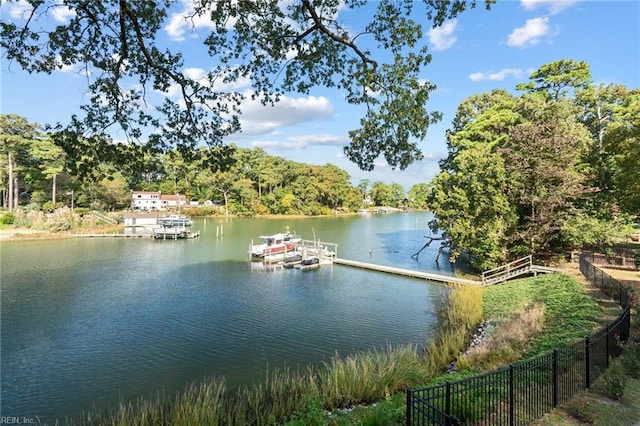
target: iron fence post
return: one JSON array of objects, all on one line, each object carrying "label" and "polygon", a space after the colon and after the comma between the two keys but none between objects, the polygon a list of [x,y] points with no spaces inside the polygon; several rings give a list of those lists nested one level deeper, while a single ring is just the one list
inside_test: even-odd
[{"label": "iron fence post", "polygon": [[556,407],[558,403],[558,353],[557,349],[554,349],[553,352],[553,388],[553,407]]},{"label": "iron fence post", "polygon": [[589,337],[586,337],[585,340],[585,388],[588,389],[590,388],[590,341]]},{"label": "iron fence post", "polygon": [[605,365],[608,369],[609,365],[609,358],[610,348],[609,350],[610,342],[610,325],[606,325],[606,332],[605,345],[606,349],[605,352],[606,358]]},{"label": "iron fence post", "polygon": [[515,391],[514,380],[515,382],[514,375],[514,368],[512,364],[510,364],[509,369],[509,424],[514,426],[515,408]]},{"label": "iron fence post", "polygon": [[446,422],[447,426],[451,424],[451,400],[450,402],[451,394],[451,382],[446,382],[446,393],[445,408],[447,417],[446,418]]},{"label": "iron fence post", "polygon": [[406,403],[406,425],[409,426],[412,424],[411,421],[412,401],[412,390],[408,388],[407,392]]}]

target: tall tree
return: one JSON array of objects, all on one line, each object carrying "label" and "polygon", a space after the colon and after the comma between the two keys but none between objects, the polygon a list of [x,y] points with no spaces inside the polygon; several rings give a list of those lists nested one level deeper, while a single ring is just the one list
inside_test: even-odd
[{"label": "tall tree", "polygon": [[565,60],[564,59],[544,65],[530,75],[530,82],[518,84],[517,89],[532,92],[544,93],[552,100],[558,100],[587,87],[591,84],[591,76],[589,64],[583,61]]},{"label": "tall tree", "polygon": [[[265,103],[276,103],[282,94],[293,91],[307,93],[315,86],[336,87],[343,91],[348,102],[366,107],[359,128],[350,131],[352,143],[345,148],[345,154],[361,168],[371,170],[377,157],[383,155],[391,166],[403,168],[422,156],[416,141],[424,137],[429,124],[440,119],[440,113],[427,111],[426,102],[435,85],[425,80],[421,71],[432,60],[424,41],[424,25],[412,18],[413,0],[381,0],[375,3],[358,0],[304,0],[286,3],[277,0],[243,1],[194,0],[180,12],[185,3],[177,0],[153,1],[114,0],[99,1],[67,0],[62,3],[51,0],[8,0],[22,11],[17,19],[8,14],[3,15],[0,44],[7,58],[29,72],[49,73],[64,66],[81,66],[86,72],[91,101],[81,107],[85,116],[73,116],[66,130],[84,136],[107,136],[113,126],[121,130],[132,140],[141,141],[149,131],[148,143],[155,147],[191,150],[200,142],[220,146],[225,136],[240,130],[238,115],[244,94],[229,83],[250,79],[253,97]],[[211,33],[199,36],[212,59],[211,69],[198,76],[191,75],[179,50],[171,50],[158,33],[170,23],[184,22],[180,30],[197,32],[194,23],[204,20]],[[425,1],[425,10],[415,12],[437,26],[476,4],[476,0]],[[370,18],[362,27],[344,20],[347,15]],[[53,16],[66,16],[67,22],[54,24]],[[159,103],[150,97],[150,93],[164,93]],[[496,0],[484,0],[487,9]],[[171,98],[170,93],[179,93],[179,99]]]},{"label": "tall tree", "polygon": [[64,151],[53,143],[49,138],[44,138],[33,144],[32,150],[34,157],[40,160],[43,174],[47,179],[51,179],[51,202],[55,207],[57,200],[57,180],[59,175],[63,172],[66,157]]},{"label": "tall tree", "polygon": [[616,115],[616,121],[609,126],[603,140],[603,147],[605,152],[609,153],[616,166],[612,174],[615,185],[615,196],[616,202],[624,213],[636,216],[640,216],[640,90],[629,91]]},{"label": "tall tree", "polygon": [[509,232],[515,222],[514,210],[507,195],[508,178],[503,159],[486,144],[474,144],[460,152],[453,160],[451,170],[445,170],[438,174],[431,184],[428,200],[429,208],[436,216],[429,226],[435,232],[442,232],[450,241],[450,260],[454,262],[462,252],[469,254],[471,263],[479,269],[485,269],[505,260],[508,255],[507,246],[509,239]]},{"label": "tall tree", "polygon": [[13,114],[2,114],[0,117],[0,153],[5,156],[6,160],[7,174],[6,190],[7,196],[7,208],[11,211],[19,206],[18,188],[18,167],[21,161],[26,162],[30,152],[30,147],[33,142],[39,135],[39,125],[33,123],[29,123],[26,118]]},{"label": "tall tree", "polygon": [[[589,199],[594,209],[593,213],[601,217],[611,217],[612,207],[614,211],[622,205],[625,211],[630,206],[620,198],[621,192],[630,188],[633,195],[634,178],[633,174],[638,168],[634,166],[634,154],[638,151],[633,140],[638,138],[637,107],[638,90],[629,90],[622,85],[610,84],[606,85],[591,86],[579,92],[576,97],[576,102],[580,109],[580,121],[590,130],[592,142],[587,159],[590,166],[588,185],[592,188]],[[622,184],[620,177],[626,175],[632,179],[622,178],[627,183]]]},{"label": "tall tree", "polygon": [[553,244],[559,240],[562,223],[576,199],[582,194],[583,175],[578,172],[577,166],[582,163],[589,141],[589,136],[585,127],[577,122],[573,105],[568,101],[547,101],[536,95],[522,97],[521,109],[526,121],[511,128],[508,141],[502,149],[506,168],[511,177],[509,192],[517,206],[520,220],[515,238],[515,245],[520,246],[525,253],[536,253],[554,248]]}]

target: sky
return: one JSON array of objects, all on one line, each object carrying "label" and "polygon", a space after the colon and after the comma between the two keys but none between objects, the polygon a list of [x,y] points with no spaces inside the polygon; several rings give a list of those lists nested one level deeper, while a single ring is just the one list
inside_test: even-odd
[{"label": "sky", "polygon": [[[245,102],[241,118],[243,132],[227,137],[226,142],[249,148],[261,147],[269,154],[308,164],[333,164],[347,171],[355,185],[363,179],[401,184],[408,191],[413,184],[427,183],[438,173],[438,161],[446,156],[446,130],[450,128],[459,104],[472,95],[502,88],[518,95],[515,88],[518,83],[527,82],[531,73],[548,63],[563,59],[588,62],[594,84],[620,83],[630,89],[640,89],[640,1],[540,0],[500,0],[487,12],[483,4],[427,32],[423,40],[433,57],[420,77],[438,86],[427,103],[427,110],[443,112],[443,121],[429,127],[427,137],[418,144],[425,158],[404,170],[392,169],[381,158],[372,172],[361,171],[343,155],[343,147],[349,142],[348,131],[357,128],[362,115],[360,108],[349,105],[340,91],[321,87],[312,89],[309,95],[287,94],[275,107],[265,107],[257,103]],[[79,104],[86,102],[85,77],[71,69],[64,68],[49,75],[31,75],[22,71],[16,63],[10,63],[1,55],[0,114],[19,114],[34,123],[45,124],[66,123],[71,115],[79,112]],[[180,8],[188,8],[189,0],[183,0],[164,26],[161,36],[169,47],[183,52],[187,60],[185,72],[194,77],[213,66],[202,53],[201,41],[181,25]],[[18,3],[3,2],[0,8],[2,19],[13,19]],[[345,12],[344,19],[357,29],[359,23],[357,14]],[[206,33],[206,22],[198,22],[200,34]],[[51,18],[64,22],[68,17],[61,13]],[[242,82],[237,82],[237,90],[251,90]]]}]

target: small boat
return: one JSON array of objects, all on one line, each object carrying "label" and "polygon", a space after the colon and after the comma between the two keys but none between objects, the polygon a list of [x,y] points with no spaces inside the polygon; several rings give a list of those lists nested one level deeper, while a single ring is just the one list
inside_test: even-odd
[{"label": "small boat", "polygon": [[266,257],[284,255],[290,252],[296,251],[303,238],[290,233],[288,230],[286,232],[269,235],[260,236],[262,243],[253,245],[253,241],[249,247],[249,254],[254,258],[259,258],[261,259]]},{"label": "small boat", "polygon": [[158,217],[158,224],[164,226],[174,226],[187,227],[192,225],[193,223],[191,219],[184,215],[173,214],[163,217]]},{"label": "small boat", "polygon": [[156,239],[162,239],[164,240],[171,239],[175,240],[180,239],[184,239],[195,238],[199,236],[199,232],[194,233],[188,230],[183,226],[164,226],[160,225],[152,228],[153,237]]},{"label": "small boat", "polygon": [[313,256],[302,260],[299,264],[295,265],[295,268],[303,270],[315,269],[320,267],[320,260],[317,256]]}]

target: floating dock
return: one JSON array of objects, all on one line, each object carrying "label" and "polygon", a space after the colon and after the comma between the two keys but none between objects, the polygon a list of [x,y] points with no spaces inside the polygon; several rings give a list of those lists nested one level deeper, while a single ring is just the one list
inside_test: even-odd
[{"label": "floating dock", "polygon": [[73,234],[74,237],[89,238],[144,238],[167,239],[173,240],[176,239],[193,239],[200,236],[200,231],[195,232],[189,232],[184,234],[176,233],[178,234],[170,233],[168,234],[140,233],[79,233]]},{"label": "floating dock", "polygon": [[430,273],[387,266],[339,258],[333,258],[333,263],[338,264],[382,272],[405,276],[415,278],[419,278],[431,281],[446,283],[455,283],[473,285],[482,285],[482,281],[461,278],[453,276]]}]

